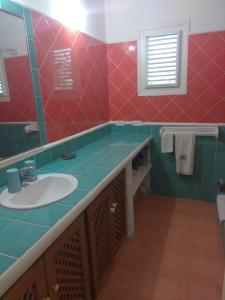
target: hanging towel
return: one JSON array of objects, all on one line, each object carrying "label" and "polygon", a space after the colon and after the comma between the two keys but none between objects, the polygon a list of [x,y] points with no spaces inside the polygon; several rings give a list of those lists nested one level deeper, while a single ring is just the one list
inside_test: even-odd
[{"label": "hanging towel", "polygon": [[195,135],[191,133],[177,133],[175,136],[175,148],[176,166],[176,170],[178,174],[188,175],[192,175],[193,173],[194,164],[195,144]]},{"label": "hanging towel", "polygon": [[172,153],[173,151],[173,134],[171,133],[163,132],[161,136],[161,152],[164,153]]},{"label": "hanging towel", "polygon": [[219,219],[221,223],[224,221],[225,221],[225,195],[219,195],[221,194],[217,195],[217,208]]}]

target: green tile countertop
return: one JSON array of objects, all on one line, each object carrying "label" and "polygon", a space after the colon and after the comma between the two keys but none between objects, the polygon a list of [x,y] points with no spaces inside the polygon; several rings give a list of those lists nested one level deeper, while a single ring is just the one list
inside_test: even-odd
[{"label": "green tile countertop", "polygon": [[51,244],[93,200],[103,189],[149,141],[151,138],[148,133],[144,134],[134,134],[124,133],[116,134],[109,133],[96,141],[91,143],[76,151],[76,158],[71,160],[64,160],[60,158],[38,169],[38,174],[53,173],[64,173],[74,175],[78,180],[78,187],[72,194],[61,200],[47,206],[30,210],[14,210],[0,207],[0,297],[6,290],[5,284],[10,287],[19,277]]}]

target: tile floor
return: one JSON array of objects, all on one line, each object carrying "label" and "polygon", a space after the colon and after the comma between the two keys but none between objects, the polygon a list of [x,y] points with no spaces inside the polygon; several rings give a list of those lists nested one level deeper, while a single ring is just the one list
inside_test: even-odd
[{"label": "tile floor", "polygon": [[222,287],[224,268],[224,263],[221,238],[216,208],[216,204],[198,201],[189,201],[165,197],[152,196],[139,199],[136,216],[136,231],[134,237],[126,242],[120,254],[116,266],[99,300],[216,300],[220,300]]}]

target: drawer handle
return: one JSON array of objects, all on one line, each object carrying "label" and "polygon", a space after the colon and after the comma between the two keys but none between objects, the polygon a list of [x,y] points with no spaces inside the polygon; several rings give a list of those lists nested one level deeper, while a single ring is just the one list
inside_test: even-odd
[{"label": "drawer handle", "polygon": [[111,207],[110,210],[111,213],[115,213],[116,209],[113,207]]},{"label": "drawer handle", "polygon": [[50,297],[45,297],[41,300],[50,300]]},{"label": "drawer handle", "polygon": [[116,208],[118,204],[119,203],[115,202],[113,204],[112,202],[112,207],[115,208]]},{"label": "drawer handle", "polygon": [[59,291],[60,287],[60,285],[59,284],[55,284],[52,286],[54,291],[57,293]]}]

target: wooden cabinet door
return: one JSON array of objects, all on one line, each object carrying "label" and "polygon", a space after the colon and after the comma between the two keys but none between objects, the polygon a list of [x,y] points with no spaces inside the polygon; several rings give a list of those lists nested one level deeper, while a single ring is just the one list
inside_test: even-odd
[{"label": "wooden cabinet door", "polygon": [[125,173],[124,171],[118,175],[110,185],[109,188],[111,195],[111,206],[110,210],[111,214],[111,221],[112,243],[112,249],[113,257],[115,257],[119,250],[126,236],[127,231],[126,228],[127,228],[126,223],[126,207],[125,184]]},{"label": "wooden cabinet door", "polygon": [[40,300],[49,299],[48,296],[47,285],[44,268],[44,263],[42,259],[39,259],[23,276],[19,279],[1,299],[4,300]]},{"label": "wooden cabinet door", "polygon": [[93,202],[87,209],[87,221],[90,247],[91,257],[92,273],[93,277],[94,289],[95,296],[97,295],[101,287],[111,268],[112,264],[112,246],[111,241],[112,237],[111,232],[110,211],[110,201],[111,203],[110,194],[107,187]]},{"label": "wooden cabinet door", "polygon": [[51,246],[44,255],[44,259],[48,281],[49,296],[51,300],[91,300],[91,290],[89,268],[89,261],[87,247],[86,230],[85,232],[83,214],[74,221],[74,222]]}]

